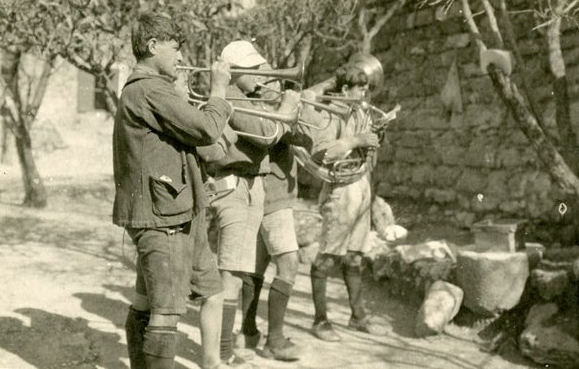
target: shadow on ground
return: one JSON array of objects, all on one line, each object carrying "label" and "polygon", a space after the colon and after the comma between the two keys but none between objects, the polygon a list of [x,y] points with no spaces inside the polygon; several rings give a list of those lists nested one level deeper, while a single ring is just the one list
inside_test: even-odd
[{"label": "shadow on ground", "polygon": [[74,319],[64,316],[37,309],[24,308],[14,311],[30,320],[30,325],[24,325],[22,320],[11,317],[0,317],[0,347],[18,356],[30,364],[40,368],[73,367],[79,369],[94,368],[100,357],[106,354],[110,359],[111,364],[116,361],[117,365],[108,366],[112,368],[126,368],[118,359],[125,355],[126,347],[119,342],[120,336],[116,334],[103,332],[89,327],[85,319],[78,318]]}]

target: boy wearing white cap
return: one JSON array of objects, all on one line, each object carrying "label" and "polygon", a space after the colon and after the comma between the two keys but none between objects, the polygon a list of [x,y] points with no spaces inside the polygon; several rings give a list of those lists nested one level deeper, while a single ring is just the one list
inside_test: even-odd
[{"label": "boy wearing white cap", "polygon": [[[297,195],[297,163],[290,148],[291,145],[304,146],[309,149],[312,144],[309,127],[302,125],[294,125],[292,131],[285,134],[278,143],[269,150],[270,173],[264,176],[265,198],[264,213],[258,237],[257,252],[257,264],[255,273],[246,273],[243,280],[242,295],[242,306],[243,318],[238,345],[245,348],[256,349],[262,334],[257,328],[256,317],[265,272],[271,259],[275,265],[276,274],[270,286],[267,302],[268,308],[267,325],[267,340],[262,352],[263,356],[284,361],[298,360],[302,355],[302,348],[284,336],[283,331],[285,315],[299,266],[298,253],[299,248],[295,231],[293,208]],[[304,106],[300,114],[300,121],[316,122],[318,113],[309,104]],[[280,90],[279,86],[272,87],[268,85],[267,93],[269,89]]]},{"label": "boy wearing white cap", "polygon": [[[244,365],[244,360],[233,355],[233,330],[242,280],[245,273],[256,273],[256,247],[257,237],[264,213],[264,200],[265,196],[263,178],[270,170],[268,156],[269,147],[275,145],[292,127],[275,121],[238,112],[232,115],[229,124],[235,131],[249,133],[260,137],[240,136],[235,144],[229,147],[227,155],[219,160],[208,165],[207,171],[217,182],[234,177],[235,188],[215,195],[211,201],[212,212],[219,229],[218,245],[217,249],[218,265],[224,284],[224,298],[221,343],[221,358],[231,366]],[[255,49],[251,43],[246,41],[234,41],[224,48],[221,55],[222,60],[230,63],[233,68],[249,68],[256,69],[267,62]],[[249,75],[240,75],[232,78],[227,91],[227,98],[239,98],[255,91],[257,86],[256,77]],[[297,108],[299,101],[299,94],[292,91],[285,93],[277,113],[282,114],[290,114]],[[255,110],[259,108],[248,101],[233,100],[233,106]]]}]

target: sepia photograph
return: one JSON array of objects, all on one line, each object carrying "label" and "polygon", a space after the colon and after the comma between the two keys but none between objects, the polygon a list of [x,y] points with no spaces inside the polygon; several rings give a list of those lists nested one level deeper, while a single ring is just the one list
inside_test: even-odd
[{"label": "sepia photograph", "polygon": [[0,369],[579,369],[579,0],[0,0]]}]

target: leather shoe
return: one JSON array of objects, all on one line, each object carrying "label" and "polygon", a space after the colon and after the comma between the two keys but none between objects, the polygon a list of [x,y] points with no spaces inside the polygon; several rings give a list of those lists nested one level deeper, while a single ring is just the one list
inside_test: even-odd
[{"label": "leather shoe", "polygon": [[267,358],[283,361],[293,361],[298,360],[302,354],[302,348],[292,342],[285,337],[281,344],[273,346],[267,341],[265,345],[263,351],[263,356]]},{"label": "leather shoe", "polygon": [[351,318],[348,324],[348,328],[373,335],[378,336],[386,335],[387,329],[383,326],[378,325],[370,322],[368,317],[366,317],[361,319]]},{"label": "leather shoe", "polygon": [[331,342],[337,342],[341,340],[341,338],[333,328],[330,322],[326,320],[313,325],[312,330],[312,334],[316,337],[324,341]]}]

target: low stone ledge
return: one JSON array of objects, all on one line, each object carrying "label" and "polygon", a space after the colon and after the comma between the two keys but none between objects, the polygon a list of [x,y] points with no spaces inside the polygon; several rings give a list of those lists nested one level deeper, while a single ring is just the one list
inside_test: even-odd
[{"label": "low stone ledge", "polygon": [[564,312],[560,312],[556,303],[541,303],[535,305],[530,309],[525,322],[525,328],[519,338],[519,347],[523,354],[538,363],[546,365],[555,365],[562,368],[579,368],[579,343],[577,339],[577,333],[579,330],[579,321],[575,312],[571,310]]},{"label": "low stone ledge", "polygon": [[490,252],[458,251],[455,283],[465,291],[464,306],[475,313],[490,317],[498,315],[502,312],[511,309],[517,305],[523,293],[529,273],[529,266],[527,254],[523,252],[510,253],[506,252]]},{"label": "low stone ledge", "polygon": [[448,280],[454,267],[455,257],[451,250],[445,241],[431,241],[416,245],[401,245],[390,248],[383,248],[370,254],[373,275],[376,280],[386,278],[392,281],[390,285],[393,295],[406,296],[413,295],[422,298],[430,285],[439,280]]}]

